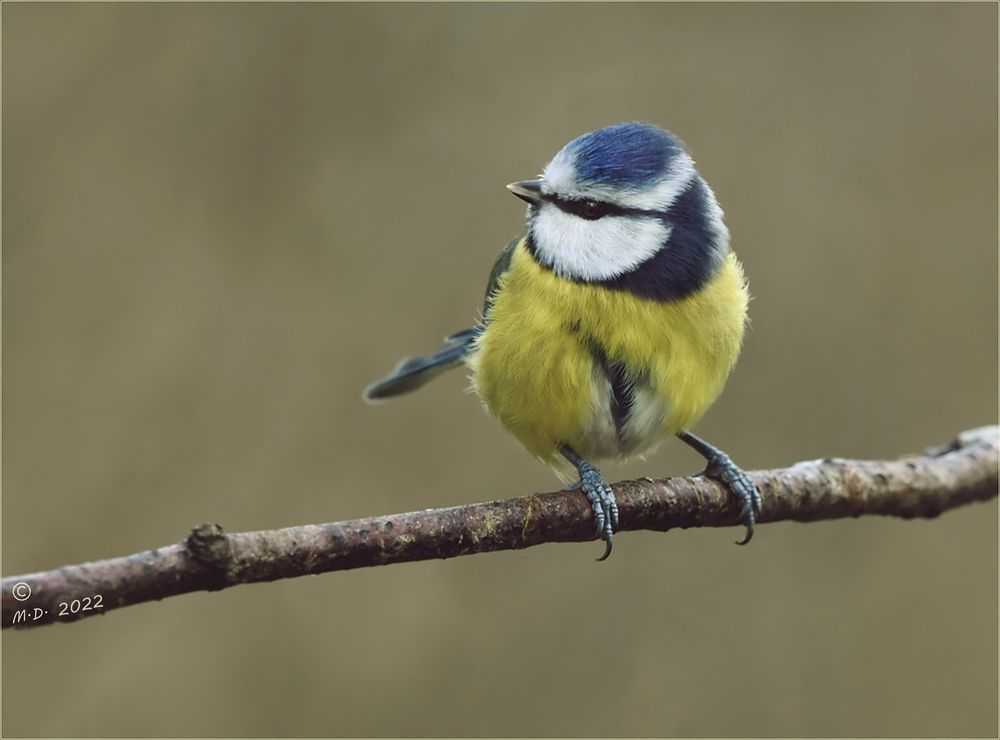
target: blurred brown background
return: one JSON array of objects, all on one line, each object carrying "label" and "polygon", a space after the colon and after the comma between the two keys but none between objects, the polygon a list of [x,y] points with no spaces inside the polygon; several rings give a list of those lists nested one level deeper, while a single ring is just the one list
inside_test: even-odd
[{"label": "blurred brown background", "polygon": [[[721,201],[751,282],[753,330],[729,388],[698,429],[750,469],[833,455],[885,458],[950,440],[957,431],[997,420],[996,5],[86,5],[8,5],[3,28],[3,574],[119,555],[176,541],[203,520],[241,531],[464,503],[558,487],[481,409],[458,372],[397,403],[366,407],[359,391],[404,354],[428,350],[475,318],[492,258],[519,226],[524,209],[502,186],[535,174],[570,137],[617,120],[644,119],[669,127],[686,141]],[[596,542],[319,576],[169,599],[74,624],[3,635],[4,735],[995,735],[997,731],[997,506],[992,502],[918,522],[867,520],[763,526],[750,548],[733,547],[738,529],[622,534],[612,560],[598,566]],[[695,473],[700,459],[671,442],[645,464],[605,467],[608,477]]]}]

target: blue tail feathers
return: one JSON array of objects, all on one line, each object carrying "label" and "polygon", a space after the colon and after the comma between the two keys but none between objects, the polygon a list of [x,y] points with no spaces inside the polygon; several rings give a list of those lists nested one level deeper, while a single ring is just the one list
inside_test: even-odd
[{"label": "blue tail feathers", "polygon": [[388,376],[369,385],[365,390],[363,395],[366,401],[376,401],[408,393],[417,389],[444,372],[461,364],[465,356],[470,350],[472,344],[482,332],[482,326],[477,326],[446,337],[447,345],[435,354],[423,357],[404,358]]}]

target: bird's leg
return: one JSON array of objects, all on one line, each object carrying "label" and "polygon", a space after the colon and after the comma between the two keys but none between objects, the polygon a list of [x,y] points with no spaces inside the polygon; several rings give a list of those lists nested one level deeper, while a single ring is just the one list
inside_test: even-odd
[{"label": "bird's leg", "polygon": [[761,496],[755,485],[745,472],[736,465],[727,454],[698,437],[688,432],[682,432],[677,435],[680,439],[700,453],[708,461],[704,474],[725,484],[740,501],[742,505],[741,519],[747,527],[746,536],[736,544],[745,545],[752,539],[757,516],[760,512],[762,505]]},{"label": "bird's leg", "polygon": [[562,445],[559,452],[575,466],[580,476],[579,481],[572,486],[570,490],[582,490],[592,505],[597,529],[597,535],[606,542],[605,552],[598,560],[603,561],[611,554],[614,529],[618,526],[618,510],[616,501],[612,490],[599,470],[581,457],[570,446]]}]

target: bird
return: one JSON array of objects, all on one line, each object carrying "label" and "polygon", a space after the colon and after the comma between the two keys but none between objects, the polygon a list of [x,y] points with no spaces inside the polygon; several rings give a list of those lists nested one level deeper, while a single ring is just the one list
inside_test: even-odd
[{"label": "bird", "polygon": [[740,352],[746,325],[749,293],[742,266],[729,246],[730,236],[717,200],[680,138],[654,124],[630,120],[585,133],[562,146],[536,179],[517,181],[505,187],[528,205],[523,229],[503,248],[490,273],[480,317],[471,328],[446,336],[444,347],[432,355],[404,358],[388,376],[366,387],[363,398],[372,403],[410,392],[448,370],[464,365],[470,370],[471,385],[489,412],[533,455],[584,494],[593,510],[596,533],[606,545],[601,560],[610,556],[620,516],[614,493],[594,461],[644,458],[663,440],[676,436],[703,456],[707,464],[702,474],[722,482],[737,499],[745,535],[737,544],[749,543],[762,506],[761,495],[748,475],[725,453],[690,430],[720,394]]}]

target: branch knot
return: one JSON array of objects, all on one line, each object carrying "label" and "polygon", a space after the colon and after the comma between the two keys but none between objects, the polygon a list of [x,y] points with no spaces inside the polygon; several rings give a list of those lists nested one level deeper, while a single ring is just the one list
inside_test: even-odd
[{"label": "branch knot", "polygon": [[[596,538],[589,507],[577,491],[561,491],[485,503],[267,531],[225,534],[219,524],[200,524],[180,543],[121,557],[2,579],[2,627],[33,627],[58,621],[72,621],[124,606],[200,590],[217,590],[237,585],[384,564],[455,557],[472,553],[525,548],[549,542],[589,541]],[[868,515],[926,517],[976,501],[994,500],[998,494],[998,428],[994,425],[962,433],[955,443],[918,455],[884,462],[835,458],[798,463],[788,468],[749,473],[765,500],[761,522],[827,520]],[[737,505],[730,491],[714,480],[698,477],[629,481],[615,484],[623,531],[732,526]],[[32,614],[59,614],[59,603],[101,594],[105,608],[65,616],[32,619],[19,594],[30,584]]]},{"label": "branch knot", "polygon": [[218,580],[219,588],[228,581],[228,572],[232,562],[232,550],[231,543],[220,525],[211,523],[203,523],[193,528],[184,543],[185,548],[191,559],[210,571],[214,580]]}]

